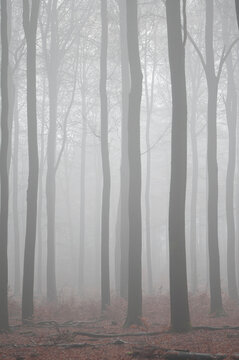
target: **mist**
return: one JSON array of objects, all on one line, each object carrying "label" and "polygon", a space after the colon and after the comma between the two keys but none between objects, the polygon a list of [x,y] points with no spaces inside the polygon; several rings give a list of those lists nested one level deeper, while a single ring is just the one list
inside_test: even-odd
[{"label": "mist", "polygon": [[123,327],[142,326],[144,315],[144,303],[159,301],[163,297],[168,299],[169,311],[167,321],[172,331],[183,332],[191,330],[190,306],[202,296],[206,296],[208,313],[217,317],[227,313],[227,302],[231,301],[238,314],[239,270],[239,204],[238,81],[239,35],[237,19],[239,4],[233,0],[178,1],[104,0],[19,0],[11,1],[1,0],[1,128],[0,173],[1,194],[0,211],[0,330],[7,331],[14,323],[11,310],[12,298],[18,305],[18,315],[23,324],[33,320],[38,306],[56,306],[60,303],[73,301],[79,305],[96,301],[100,317],[119,301],[123,304],[124,314],[120,321]]}]

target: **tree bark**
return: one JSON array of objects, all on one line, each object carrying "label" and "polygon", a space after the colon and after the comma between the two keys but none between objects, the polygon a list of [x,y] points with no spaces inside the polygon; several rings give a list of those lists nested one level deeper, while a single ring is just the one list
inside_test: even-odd
[{"label": "tree bark", "polygon": [[36,231],[37,215],[38,176],[38,169],[39,165],[38,154],[37,123],[36,94],[36,35],[40,0],[36,0],[32,1],[31,8],[28,0],[23,0],[23,22],[27,45],[27,114],[28,136],[29,168],[28,186],[27,195],[27,208],[26,229],[23,278],[22,309],[22,320],[27,319],[32,317],[34,308],[33,302],[34,280],[35,254]]},{"label": "tree bark", "polygon": [[170,191],[169,214],[169,254],[170,276],[170,293],[171,315],[171,326],[172,330],[177,332],[189,330],[190,322],[188,300],[186,261],[185,236],[185,207],[186,185],[187,159],[187,103],[186,90],[185,67],[185,52],[181,30],[180,1],[174,2],[166,0],[166,12],[168,35],[168,47],[172,89],[172,126],[171,149],[171,176]]},{"label": "tree bark", "polygon": [[8,35],[7,0],[1,0],[1,43],[2,47],[1,62],[1,97],[2,101],[1,118],[1,138],[0,161],[0,172],[1,192],[0,207],[1,205],[0,218],[0,330],[8,330],[9,326],[8,313],[8,260],[7,256],[8,236],[8,218],[9,196],[8,160],[9,132],[8,125],[9,106],[8,91],[8,76],[9,56]]},{"label": "tree bark", "polygon": [[13,217],[14,239],[14,292],[15,296],[20,295],[21,272],[20,265],[20,237],[19,226],[19,222],[18,191],[18,184],[19,160],[18,156],[19,148],[19,123],[18,100],[18,90],[16,87],[16,94],[14,112],[14,138],[13,161],[13,193],[12,197],[13,213]]},{"label": "tree bark", "polygon": [[[226,107],[226,111],[229,140],[229,152],[226,183],[226,207],[227,229],[227,269],[228,289],[228,293],[231,298],[237,300],[238,298],[236,275],[236,248],[235,229],[234,206],[234,183],[236,163],[236,137],[237,115],[237,95],[234,77],[234,71],[233,67],[232,54],[230,53],[226,60],[227,76],[227,96],[225,105]],[[228,7],[224,4],[222,25],[223,31],[223,35],[225,47],[228,43],[230,19],[229,21]]]},{"label": "tree bark", "polygon": [[47,146],[47,164],[46,187],[47,220],[47,299],[51,302],[56,302],[57,298],[56,282],[55,245],[55,213],[56,191],[56,177],[55,175],[56,171],[55,167],[56,149],[56,134],[57,112],[58,90],[58,78],[59,56],[58,33],[58,23],[57,4],[57,0],[53,0],[51,11],[51,33],[50,56],[48,67],[49,98],[49,128]]},{"label": "tree bark", "polygon": [[208,235],[209,257],[209,268],[210,290],[210,309],[211,313],[216,313],[220,314],[223,310],[221,293],[220,272],[220,265],[218,239],[218,177],[217,154],[217,105],[218,83],[218,78],[215,73],[213,41],[213,32],[214,14],[213,1],[206,1],[206,24],[205,35],[206,57],[206,73],[208,89],[208,101],[207,114],[208,118],[207,125],[208,134],[207,143],[207,154],[208,176]]},{"label": "tree bark", "polygon": [[128,55],[127,34],[126,3],[125,0],[119,0],[120,18],[120,36],[121,58],[121,69],[122,91],[121,136],[121,162],[120,177],[121,181],[120,188],[120,296],[127,299],[128,293],[128,266],[129,232],[129,215],[128,210],[129,188],[129,175],[128,152],[128,133],[127,129],[128,119],[128,108],[130,84]]},{"label": "tree bark", "polygon": [[141,199],[141,166],[140,143],[140,114],[142,91],[142,75],[139,52],[138,29],[138,4],[137,0],[126,1],[127,27],[127,34],[129,61],[130,68],[131,86],[129,97],[128,124],[128,146],[129,168],[129,257],[128,298],[128,304],[127,317],[124,326],[128,327],[133,324],[141,324],[142,308],[142,230]]},{"label": "tree bark", "polygon": [[103,180],[102,208],[101,219],[101,302],[102,310],[106,310],[106,306],[110,304],[110,286],[109,263],[109,222],[110,200],[110,165],[109,160],[108,137],[108,115],[107,92],[106,88],[107,80],[107,60],[108,38],[108,23],[107,4],[107,0],[101,0],[101,24],[102,28],[101,41],[100,75],[100,88],[101,110],[101,152],[102,158]]}]

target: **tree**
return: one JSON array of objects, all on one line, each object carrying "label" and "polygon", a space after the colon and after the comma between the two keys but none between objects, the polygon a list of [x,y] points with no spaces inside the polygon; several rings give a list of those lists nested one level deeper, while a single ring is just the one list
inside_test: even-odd
[{"label": "tree", "polygon": [[15,265],[14,272],[15,276],[14,277],[14,294],[19,296],[20,292],[20,285],[21,281],[20,276],[21,272],[20,271],[20,236],[18,212],[19,208],[18,195],[18,183],[19,161],[19,120],[18,97],[18,88],[16,85],[15,94],[15,98],[14,121],[14,137],[13,160],[13,193],[12,197],[13,213],[14,240],[14,267]]},{"label": "tree", "polygon": [[141,263],[142,249],[142,227],[141,204],[141,167],[140,144],[140,114],[142,91],[142,75],[139,51],[138,32],[138,4],[137,0],[126,1],[127,31],[128,50],[130,71],[131,85],[129,97],[128,124],[128,146],[129,168],[129,251],[128,304],[127,317],[125,323],[125,327],[141,323],[142,309],[142,267]]},{"label": "tree", "polygon": [[48,301],[56,302],[57,298],[55,265],[55,209],[56,185],[55,168],[56,146],[57,116],[58,84],[58,74],[60,55],[59,51],[58,18],[58,11],[57,6],[58,0],[51,0],[51,17],[50,21],[51,25],[51,38],[49,60],[47,64],[47,69],[49,89],[49,128],[47,146],[47,165],[46,188],[47,212],[47,297]]},{"label": "tree", "polygon": [[152,28],[153,26],[154,42],[154,46],[152,58],[152,66],[151,85],[149,85],[148,72],[148,59],[150,50],[150,44],[151,32],[146,31],[145,39],[144,60],[144,65],[143,69],[144,73],[144,83],[146,106],[146,159],[146,174],[145,197],[145,217],[146,239],[146,250],[147,268],[147,272],[148,288],[149,294],[153,294],[153,284],[152,267],[151,244],[151,226],[150,222],[151,218],[150,199],[151,179],[151,160],[150,137],[150,133],[152,116],[154,101],[155,76],[156,72],[157,64],[156,51],[157,53],[156,44],[156,27],[153,20]]},{"label": "tree", "polygon": [[121,59],[121,69],[122,91],[121,135],[121,151],[120,192],[120,215],[119,213],[120,221],[120,292],[120,296],[127,299],[128,291],[128,266],[129,232],[129,217],[128,210],[129,188],[129,175],[128,152],[128,133],[127,129],[128,119],[128,108],[130,84],[128,52],[127,37],[126,0],[119,0],[120,18],[120,37]]},{"label": "tree", "polygon": [[235,0],[236,13],[238,26],[239,28],[239,0]]},{"label": "tree", "polygon": [[8,73],[9,59],[8,36],[7,0],[1,0],[1,42],[2,46],[1,65],[1,97],[2,101],[1,118],[1,138],[0,161],[0,180],[1,184],[0,221],[0,330],[8,330],[9,326],[8,315],[8,260],[7,256],[8,236],[8,218],[9,196],[8,158],[9,133],[8,126],[9,103],[8,94]]},{"label": "tree", "polygon": [[205,72],[206,76],[208,91],[207,118],[207,130],[208,134],[207,139],[207,155],[208,177],[208,211],[207,216],[208,232],[209,266],[210,294],[210,312],[220,315],[224,312],[222,302],[220,275],[220,264],[218,238],[218,176],[217,153],[217,106],[218,88],[223,66],[233,47],[239,39],[234,40],[230,45],[226,52],[224,47],[221,55],[217,71],[216,72],[215,65],[213,39],[214,9],[214,1],[206,1],[205,45],[206,51],[206,61],[198,47],[190,35],[188,34],[189,38],[198,54]]},{"label": "tree", "polygon": [[110,165],[109,160],[108,137],[108,115],[107,92],[106,88],[107,80],[107,59],[108,37],[108,23],[107,4],[107,0],[101,0],[101,24],[102,28],[101,39],[100,74],[100,88],[101,110],[101,154],[102,158],[103,180],[102,206],[101,221],[101,300],[102,310],[106,310],[106,306],[110,304],[110,287],[109,264],[109,222],[110,200]]},{"label": "tree", "polygon": [[190,326],[190,317],[189,313],[186,265],[185,234],[185,207],[186,185],[187,157],[187,101],[186,90],[185,67],[185,39],[182,38],[180,9],[181,1],[174,2],[166,0],[166,12],[168,36],[168,49],[171,78],[172,96],[172,125],[171,148],[171,176],[170,191],[169,214],[169,248],[170,282],[171,329],[178,332],[188,330]]},{"label": "tree", "polygon": [[23,24],[27,46],[27,114],[28,136],[29,170],[27,197],[27,210],[26,227],[25,246],[24,259],[23,282],[22,305],[22,320],[32,318],[34,305],[33,302],[34,280],[35,250],[37,213],[38,178],[38,162],[39,164],[38,155],[37,122],[36,99],[36,37],[40,0],[35,0],[30,4],[29,0],[23,0]]},{"label": "tree", "polygon": [[[234,299],[238,299],[236,275],[236,258],[235,254],[236,252],[234,206],[234,182],[236,163],[236,138],[237,116],[237,95],[236,86],[234,78],[234,66],[231,52],[226,59],[227,79],[227,95],[225,103],[229,138],[229,152],[226,183],[226,206],[227,228],[227,267],[228,289],[229,296]],[[224,2],[223,10],[222,29],[225,46],[227,45],[230,34],[230,19],[228,11],[228,7]]]}]

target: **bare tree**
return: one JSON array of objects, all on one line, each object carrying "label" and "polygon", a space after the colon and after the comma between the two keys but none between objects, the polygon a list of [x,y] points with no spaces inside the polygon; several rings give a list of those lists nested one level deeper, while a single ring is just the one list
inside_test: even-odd
[{"label": "bare tree", "polygon": [[129,175],[128,152],[128,133],[127,129],[128,125],[128,102],[130,86],[129,67],[128,57],[127,34],[126,4],[125,0],[119,0],[120,18],[120,37],[121,59],[122,94],[121,135],[121,171],[120,175],[121,179],[120,190],[120,296],[126,299],[128,294],[128,259],[129,237],[129,218],[128,209],[129,187]]},{"label": "bare tree", "polygon": [[8,260],[7,256],[8,236],[8,219],[9,197],[8,159],[9,134],[8,123],[9,108],[8,89],[8,74],[9,58],[8,35],[7,0],[1,0],[1,43],[2,47],[1,64],[1,97],[2,101],[1,118],[1,139],[0,162],[0,180],[1,184],[0,221],[0,330],[8,330],[9,326],[8,313]]},{"label": "bare tree", "polygon": [[[236,163],[236,140],[237,112],[237,97],[236,86],[234,78],[234,67],[232,53],[230,53],[226,60],[227,78],[227,95],[225,103],[227,120],[229,139],[229,153],[226,184],[226,206],[227,228],[227,267],[228,289],[229,296],[234,299],[238,299],[236,276],[236,246],[235,229],[234,206],[234,182]],[[229,10],[228,6],[224,2],[222,25],[223,35],[225,46],[228,44],[230,33],[230,18],[228,10]]]},{"label": "bare tree", "polygon": [[182,38],[180,9],[181,1],[174,2],[166,0],[166,12],[168,35],[168,47],[172,89],[172,125],[171,148],[171,177],[170,192],[169,215],[169,244],[170,280],[171,328],[175,331],[185,331],[189,329],[190,325],[190,321],[188,301],[187,276],[186,269],[185,232],[185,207],[186,185],[187,159],[187,101],[185,71],[185,39]]},{"label": "bare tree", "polygon": [[128,294],[128,306],[127,317],[124,325],[127,327],[133,324],[140,324],[142,313],[142,271],[141,267],[142,245],[142,227],[141,204],[141,167],[140,144],[140,114],[142,91],[142,74],[140,61],[138,35],[138,0],[127,1],[126,7],[127,21],[127,31],[128,49],[130,70],[131,82],[131,87],[129,97],[128,124],[128,145],[129,167],[129,263]]},{"label": "bare tree", "polygon": [[102,209],[101,218],[101,294],[102,310],[106,310],[106,306],[110,304],[110,286],[109,263],[109,222],[110,200],[110,169],[108,143],[108,115],[107,92],[106,88],[107,80],[107,59],[108,37],[108,23],[107,4],[107,0],[101,0],[101,23],[102,29],[100,67],[100,87],[101,109],[101,151],[102,157],[103,179]]},{"label": "bare tree", "polygon": [[38,155],[37,122],[36,99],[36,37],[40,0],[35,0],[30,3],[29,0],[23,0],[23,23],[27,46],[27,114],[28,136],[29,166],[29,171],[27,197],[27,208],[26,231],[25,244],[24,263],[23,282],[22,305],[22,320],[33,317],[34,306],[33,302],[34,280],[35,250],[36,234],[37,212],[38,179],[38,162],[39,164]]}]

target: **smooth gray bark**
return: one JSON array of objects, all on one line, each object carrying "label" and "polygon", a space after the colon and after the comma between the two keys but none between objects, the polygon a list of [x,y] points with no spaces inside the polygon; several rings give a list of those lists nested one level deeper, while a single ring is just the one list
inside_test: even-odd
[{"label": "smooth gray bark", "polygon": [[16,94],[14,112],[14,137],[13,160],[13,164],[12,162],[13,170],[13,193],[12,197],[13,215],[14,240],[14,293],[16,296],[20,295],[21,278],[20,259],[20,242],[19,219],[19,214],[18,191],[18,184],[19,162],[19,122],[18,99],[18,90],[16,86]]},{"label": "smooth gray bark", "polygon": [[140,144],[140,114],[142,91],[142,75],[139,52],[138,29],[138,0],[132,0],[126,2],[128,52],[130,69],[131,87],[129,97],[128,124],[128,146],[129,168],[129,267],[128,290],[128,304],[127,317],[124,325],[127,327],[133,324],[141,324],[142,308],[142,226],[141,203],[141,167]]},{"label": "smooth gray bark", "polygon": [[8,313],[8,256],[7,252],[8,240],[8,219],[9,197],[8,159],[9,134],[8,121],[9,110],[8,87],[8,76],[9,56],[8,35],[7,0],[1,0],[1,44],[2,48],[1,55],[1,131],[0,166],[0,181],[1,185],[0,214],[0,330],[8,330],[9,326]]},{"label": "smooth gray bark", "polygon": [[128,210],[129,188],[129,175],[128,152],[128,133],[127,129],[128,125],[128,108],[130,85],[127,38],[126,0],[119,0],[120,18],[120,36],[121,58],[121,69],[122,91],[121,135],[121,150],[120,189],[120,296],[127,299],[128,293],[128,266],[129,232],[129,214]]},{"label": "smooth gray bark", "polygon": [[55,213],[56,191],[56,177],[55,175],[56,171],[55,167],[56,149],[56,134],[57,112],[58,90],[58,76],[59,60],[60,56],[59,52],[58,35],[58,12],[57,8],[58,0],[53,0],[51,10],[51,38],[49,59],[48,68],[49,100],[49,128],[47,144],[47,164],[46,187],[47,220],[47,297],[48,301],[53,302],[57,301],[55,258]]},{"label": "smooth gray bark", "polygon": [[82,77],[81,86],[81,90],[82,112],[82,123],[81,146],[81,154],[80,177],[80,243],[79,266],[79,285],[78,283],[80,294],[83,294],[84,290],[84,281],[85,276],[84,272],[85,264],[85,192],[86,170],[86,153],[87,131],[87,120],[86,97],[87,92],[86,81],[86,62],[84,50],[82,50],[82,72],[81,79]]},{"label": "smooth gray bark", "polygon": [[215,74],[215,68],[213,42],[214,7],[213,1],[206,1],[206,15],[205,36],[206,58],[206,74],[208,90],[207,125],[208,136],[207,139],[207,155],[208,177],[208,235],[209,257],[209,268],[210,290],[210,309],[211,313],[220,313],[223,311],[221,291],[220,272],[219,246],[218,243],[218,176],[217,153],[217,106],[218,84],[219,77]]},{"label": "smooth gray bark", "polygon": [[[237,115],[237,94],[234,77],[234,68],[233,64],[232,53],[230,53],[226,60],[227,78],[227,97],[225,101],[229,140],[229,152],[226,183],[226,207],[227,229],[227,269],[228,291],[229,296],[233,299],[238,299],[236,275],[236,249],[235,228],[234,205],[234,183],[236,164],[236,137]],[[222,23],[223,35],[225,46],[228,44],[230,27],[230,18],[227,5],[225,2],[223,9],[223,18]]]},{"label": "smooth gray bark", "polygon": [[23,0],[23,23],[27,45],[27,115],[28,137],[29,170],[27,197],[27,208],[26,229],[25,246],[24,259],[23,282],[22,305],[22,320],[33,317],[34,306],[33,302],[34,282],[35,254],[36,231],[37,215],[38,181],[39,162],[38,157],[37,119],[36,88],[36,37],[40,0],[36,0],[32,1],[31,6],[28,0]]},{"label": "smooth gray bark", "polygon": [[198,157],[197,136],[196,132],[197,112],[197,102],[199,90],[200,78],[200,74],[197,65],[194,72],[192,68],[195,64],[190,64],[191,82],[192,88],[191,111],[191,123],[190,129],[192,152],[192,180],[191,203],[191,213],[190,236],[190,248],[191,270],[190,274],[191,276],[191,290],[193,294],[197,291],[198,282],[197,265],[197,209],[198,187]]},{"label": "smooth gray bark", "polygon": [[174,2],[166,0],[166,12],[168,36],[168,46],[172,93],[172,125],[171,148],[171,177],[170,190],[169,213],[169,257],[170,279],[171,329],[178,332],[188,330],[190,326],[190,321],[188,301],[186,262],[185,235],[185,208],[186,186],[187,162],[187,101],[186,90],[185,67],[185,50],[182,37],[180,7],[181,1]]},{"label": "smooth gray bark", "polygon": [[102,28],[101,39],[100,74],[100,88],[101,110],[101,152],[102,158],[103,180],[102,206],[101,221],[101,304],[102,310],[106,310],[106,306],[110,304],[110,285],[109,262],[109,223],[110,201],[110,165],[109,160],[108,137],[108,106],[106,84],[107,86],[107,60],[108,38],[108,23],[107,4],[107,0],[101,0],[101,24]]},{"label": "smooth gray bark", "polygon": [[39,184],[38,199],[37,222],[37,239],[38,249],[37,253],[38,257],[37,266],[37,289],[39,294],[42,294],[43,283],[42,278],[43,271],[42,267],[43,247],[42,221],[43,211],[43,180],[44,164],[45,150],[44,152],[45,144],[44,136],[45,120],[45,113],[46,91],[46,82],[44,77],[43,82],[43,97],[42,101],[41,120],[41,127],[40,148],[40,152],[39,175]]}]

